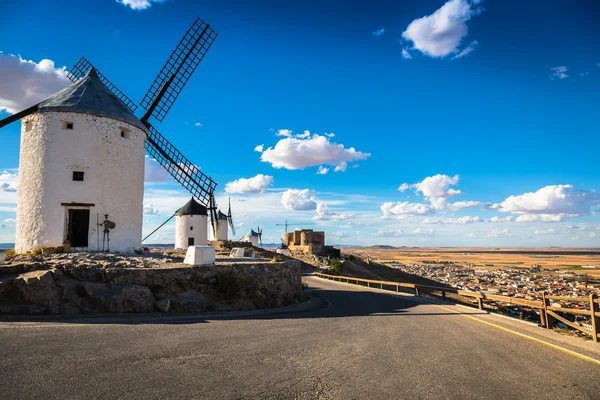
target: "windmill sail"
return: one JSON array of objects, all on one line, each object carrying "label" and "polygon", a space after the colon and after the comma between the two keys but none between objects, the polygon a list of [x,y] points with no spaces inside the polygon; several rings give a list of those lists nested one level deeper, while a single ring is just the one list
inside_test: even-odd
[{"label": "windmill sail", "polygon": [[194,196],[198,200],[204,205],[208,207],[217,184],[209,177],[200,171],[199,167],[194,164],[153,127],[150,125],[146,145],[147,153],[166,169],[173,177],[178,182]]},{"label": "windmill sail", "polygon": [[141,121],[148,121],[151,116],[161,123],[183,88],[218,35],[207,23],[198,18],[185,34],[159,73],[144,97],[141,104],[147,111]]}]

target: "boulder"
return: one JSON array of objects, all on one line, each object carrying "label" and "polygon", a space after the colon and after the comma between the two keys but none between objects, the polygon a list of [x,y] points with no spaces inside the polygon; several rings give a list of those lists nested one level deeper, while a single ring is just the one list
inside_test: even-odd
[{"label": "boulder", "polygon": [[164,299],[158,300],[154,303],[154,307],[159,311],[164,312],[162,313],[167,313],[169,309],[170,305],[170,299],[168,298],[162,298]]}]

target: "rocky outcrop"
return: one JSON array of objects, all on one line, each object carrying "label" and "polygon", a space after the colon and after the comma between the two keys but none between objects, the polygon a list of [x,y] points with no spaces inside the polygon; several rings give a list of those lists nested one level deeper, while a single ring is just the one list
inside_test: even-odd
[{"label": "rocky outcrop", "polygon": [[285,306],[297,302],[302,296],[300,265],[296,263],[282,262],[226,263],[197,267],[182,266],[178,264],[163,263],[162,267],[121,267],[117,263],[129,260],[118,260],[103,264],[94,263],[90,258],[85,262],[46,263],[42,259],[35,261],[37,270],[25,272],[13,271],[17,274],[0,276],[0,314],[69,314],[92,313],[148,313],[152,312],[179,313],[212,311],[250,310],[254,309]]}]

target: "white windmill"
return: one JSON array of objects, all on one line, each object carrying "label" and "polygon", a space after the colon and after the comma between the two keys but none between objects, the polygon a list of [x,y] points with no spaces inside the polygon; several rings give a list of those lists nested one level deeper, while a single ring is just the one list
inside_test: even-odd
[{"label": "white windmill", "polygon": [[243,242],[250,242],[252,246],[257,247],[260,245],[262,248],[262,227],[258,227],[258,231],[254,231],[252,228],[241,240]]},{"label": "white windmill", "polygon": [[175,213],[175,249],[179,251],[187,249],[190,246],[207,245],[207,208],[199,203],[193,198]]},{"label": "white windmill", "polygon": [[229,199],[229,204],[228,213],[224,214],[219,209],[216,214],[216,223],[213,223],[211,218],[211,236],[212,240],[223,241],[228,240],[228,226],[230,227],[234,236],[236,235],[234,224],[232,219],[231,204]]},{"label": "white windmill", "polygon": [[87,61],[83,56],[67,75],[73,83],[40,103],[6,118],[0,121],[0,128],[22,118],[16,241],[15,248],[18,252],[26,252],[37,246],[58,246],[69,240],[73,248],[90,251],[116,250],[129,253],[141,245],[145,151],[160,164],[197,199],[214,211],[214,192],[216,183],[172,145],[151,123],[150,118],[162,122],[174,102],[217,36],[210,26],[198,18],[187,31],[159,73],[141,102],[144,113],[138,120],[134,113],[138,106]]}]

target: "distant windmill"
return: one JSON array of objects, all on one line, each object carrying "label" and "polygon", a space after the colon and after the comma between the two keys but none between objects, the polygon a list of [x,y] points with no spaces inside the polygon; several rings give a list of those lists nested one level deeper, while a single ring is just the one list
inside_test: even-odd
[{"label": "distant windmill", "polygon": [[122,251],[130,251],[141,244],[143,197],[144,145],[147,154],[158,162],[187,190],[210,211],[213,221],[216,214],[214,192],[217,184],[169,142],[150,122],[151,118],[162,121],[217,36],[209,25],[198,18],[187,31],[157,76],[141,102],[144,113],[139,119],[134,114],[138,106],[102,74],[83,56],[67,75],[73,84],[37,104],[0,121],[0,127],[23,118],[20,163],[16,248],[20,253],[36,246],[56,246],[67,240],[83,250],[94,250],[92,238],[97,231],[90,212],[108,216],[118,224],[111,234],[111,248]]},{"label": "distant windmill", "polygon": [[217,214],[216,225],[211,222],[212,232],[212,236],[213,240],[224,241],[228,240],[228,227],[230,227],[232,231],[234,237],[236,233],[232,217],[231,207],[231,203],[229,199],[229,206],[227,215],[223,213],[218,209]]},{"label": "distant windmill", "polygon": [[262,247],[262,235],[264,226],[259,226],[256,232],[252,228],[241,240],[241,241],[246,242],[250,242],[254,247],[258,247],[260,242],[260,247]]}]

